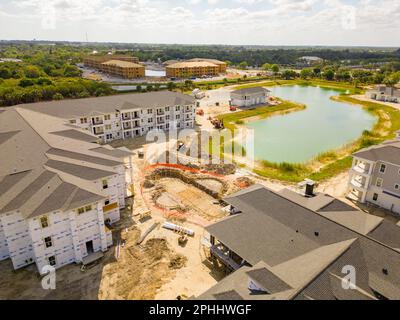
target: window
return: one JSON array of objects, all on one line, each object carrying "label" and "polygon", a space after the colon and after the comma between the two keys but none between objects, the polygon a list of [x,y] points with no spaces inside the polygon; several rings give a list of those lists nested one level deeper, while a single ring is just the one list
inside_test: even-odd
[{"label": "window", "polygon": [[400,189],[400,185],[399,184],[395,184],[395,190],[399,190]]},{"label": "window", "polygon": [[87,123],[87,118],[81,118],[80,120],[81,124]]},{"label": "window", "polygon": [[105,128],[105,130],[109,130],[108,131],[112,129],[112,126],[110,125],[106,125]]},{"label": "window", "polygon": [[148,121],[148,123],[153,123],[153,118],[149,118]]},{"label": "window", "polygon": [[51,266],[55,266],[56,264],[56,260],[55,256],[52,256],[48,258],[49,265]]},{"label": "window", "polygon": [[51,237],[46,237],[44,240],[46,248],[49,248],[53,246],[52,239]]},{"label": "window", "polygon": [[47,228],[49,225],[47,216],[44,216],[40,218],[40,223],[42,228]]},{"label": "window", "polygon": [[167,112],[169,112],[170,111],[170,107],[166,107],[165,110]]},{"label": "window", "polygon": [[152,114],[153,112],[153,110],[152,109],[148,109],[147,112],[148,114]]},{"label": "window", "polygon": [[108,181],[107,180],[103,180],[102,183],[103,189],[107,189],[108,187]]},{"label": "window", "polygon": [[107,121],[111,120],[111,115],[106,115],[105,114],[104,119]]},{"label": "window", "polygon": [[378,187],[382,187],[383,183],[383,179],[379,178],[378,178],[376,182],[376,186]]},{"label": "window", "polygon": [[180,115],[176,115],[176,119],[179,120],[180,119]]},{"label": "window", "polygon": [[380,173],[385,173],[386,169],[386,165],[385,164],[381,164],[380,169]]},{"label": "window", "polygon": [[76,124],[76,120],[70,120],[70,122],[69,120],[70,124]]},{"label": "window", "polygon": [[180,111],[180,106],[176,106],[175,110],[178,111]]},{"label": "window", "polygon": [[374,193],[373,197],[373,201],[377,201],[378,199],[378,194]]}]

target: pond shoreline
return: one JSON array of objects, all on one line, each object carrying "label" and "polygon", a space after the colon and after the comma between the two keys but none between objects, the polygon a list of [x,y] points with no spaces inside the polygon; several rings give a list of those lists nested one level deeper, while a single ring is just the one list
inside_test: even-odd
[{"label": "pond shoreline", "polygon": [[[392,118],[400,116],[400,111],[378,103],[372,103],[360,100],[349,94],[342,94],[338,96],[332,96],[331,99],[335,101],[356,105],[362,108],[377,118],[377,121],[371,130],[367,130],[356,140],[340,147],[322,153],[303,164],[289,163],[275,163],[267,161],[258,161],[256,166],[253,170],[257,175],[275,180],[294,183],[310,178],[316,181],[324,181],[345,171],[350,169],[352,161],[351,154],[363,148],[380,143],[393,137],[395,131],[400,129],[400,120],[394,122]],[[265,118],[265,117],[258,115],[257,116],[239,117],[243,121],[243,125],[248,122]],[[277,112],[275,113],[270,113],[267,117],[278,115],[281,113]],[[288,109],[292,112],[299,111]],[[336,88],[326,88],[335,90]],[[238,159],[239,166],[241,161]],[[219,117],[223,118],[224,114]],[[239,126],[235,123],[235,127]]]}]

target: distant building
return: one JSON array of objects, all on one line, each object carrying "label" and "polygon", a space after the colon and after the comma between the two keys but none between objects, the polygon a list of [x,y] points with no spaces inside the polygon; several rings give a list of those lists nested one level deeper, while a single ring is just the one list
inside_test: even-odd
[{"label": "distant building", "polygon": [[299,57],[297,65],[301,67],[313,66],[314,65],[320,64],[324,62],[324,59],[321,58],[316,56],[304,56],[300,58]]},{"label": "distant building", "polygon": [[366,92],[366,97],[374,100],[387,102],[400,103],[400,89],[394,87],[380,86],[376,86],[375,88]]},{"label": "distant building", "polygon": [[19,63],[24,62],[20,59],[10,58],[0,58],[0,63],[8,62]]},{"label": "distant building", "polygon": [[110,61],[104,62],[101,65],[101,70],[106,73],[124,78],[128,79],[139,78],[145,78],[145,66],[135,63],[125,61],[115,60]]},{"label": "distant building", "polygon": [[145,75],[145,68],[139,63],[139,59],[136,57],[124,55],[106,55],[102,56],[92,55],[84,58],[84,65],[87,67],[96,69],[102,71],[106,73],[125,78],[129,79],[136,78],[143,78]]},{"label": "distant building", "polygon": [[[230,206],[231,215],[221,221],[206,227],[209,238],[210,256],[233,273],[199,296],[199,300],[377,300],[396,300],[400,299],[400,234],[399,226],[380,217],[369,215],[339,200],[324,194],[305,195],[286,189],[276,193],[260,185],[256,185],[229,196],[223,200]],[[349,283],[349,273],[354,275],[353,282]]]},{"label": "distant building", "polygon": [[241,107],[249,107],[259,105],[263,105],[267,104],[267,99],[270,95],[270,91],[262,87],[255,87],[251,88],[247,88],[238,90],[231,92],[231,105]]},{"label": "distant building", "polygon": [[205,61],[203,62],[209,62],[214,64],[218,66],[219,68],[218,72],[222,74],[222,73],[226,73],[227,69],[227,63],[225,62],[214,59],[198,58],[194,58],[192,59],[186,60],[190,62],[192,61],[197,62]]},{"label": "distant building", "polygon": [[354,199],[362,203],[370,203],[381,207],[391,211],[396,214],[400,214],[400,130],[397,134],[397,140],[386,142],[378,146],[374,146],[360,151],[353,154],[354,158],[349,180],[349,197]]},{"label": "distant building", "polygon": [[214,76],[218,76],[219,74],[226,73],[226,69],[227,67],[226,63],[217,60],[207,59],[194,59],[185,61],[167,64],[166,69],[166,73],[167,77],[174,78],[188,78],[193,77]]}]

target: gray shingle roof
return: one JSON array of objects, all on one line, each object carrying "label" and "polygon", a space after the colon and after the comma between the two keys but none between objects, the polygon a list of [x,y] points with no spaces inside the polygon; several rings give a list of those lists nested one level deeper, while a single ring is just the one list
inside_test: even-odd
[{"label": "gray shingle roof", "polygon": [[52,132],[52,134],[67,138],[78,140],[91,143],[100,142],[99,138],[95,136],[88,133],[83,132],[80,130],[71,129],[69,130],[65,130],[56,132]]},{"label": "gray shingle roof", "polygon": [[78,165],[65,162],[52,160],[48,160],[45,164],[45,166],[83,179],[92,181],[112,176],[118,174],[115,172],[107,171],[89,167],[85,166]]},{"label": "gray shingle roof", "polygon": [[381,145],[362,150],[358,152],[354,153],[354,156],[371,161],[382,161],[391,163],[396,165],[400,165],[400,148],[396,146],[392,145]]},{"label": "gray shingle roof", "polygon": [[272,294],[292,289],[288,284],[278,277],[271,271],[264,267],[265,268],[254,269],[247,272],[248,276],[255,281],[265,289],[268,293]]},{"label": "gray shingle roof", "polygon": [[233,91],[232,93],[240,95],[258,94],[263,94],[271,91],[267,89],[262,87],[252,87],[250,88],[246,88]]},{"label": "gray shingle roof", "polygon": [[[249,190],[241,191],[227,198],[226,202],[243,212],[206,228],[209,232],[234,252],[251,263],[255,267],[245,271],[247,275],[257,278],[257,282],[268,288],[277,278],[295,289],[273,294],[278,299],[376,299],[375,292],[390,299],[400,299],[400,253],[396,248],[400,240],[399,226],[380,221],[368,234],[352,230],[350,223],[337,222],[329,217],[332,213],[354,215],[354,210],[341,203],[334,201],[321,208],[323,212],[312,211],[292,202],[296,198],[287,199],[259,186],[254,186]],[[237,290],[243,298],[251,299],[241,271],[242,267],[231,276],[223,280],[199,298],[210,298],[210,294],[232,290]],[[356,290],[345,290],[341,285],[341,280],[345,275],[342,270],[347,266],[353,266],[356,270]],[[313,242],[317,248],[309,250],[303,241],[293,240],[293,235],[286,228],[291,229]],[[267,215],[272,220],[256,219],[260,226],[248,229],[257,216]],[[261,271],[263,262],[254,263],[256,259],[265,262],[267,272]],[[310,230],[318,230],[319,236],[310,235]],[[257,296],[258,299],[272,299],[269,295]],[[270,254],[271,246],[275,249],[275,256]],[[231,225],[236,238],[232,238]],[[293,244],[294,249],[287,246],[289,242]],[[268,233],[268,237],[264,236],[261,232]],[[239,220],[242,227],[237,226]],[[336,211],[330,212],[329,208]]]},{"label": "gray shingle roof", "polygon": [[45,154],[50,155],[51,155],[63,157],[80,161],[106,166],[114,167],[122,164],[122,162],[120,162],[103,158],[91,156],[84,154],[60,149],[52,148]]},{"label": "gray shingle roof", "polygon": [[160,91],[158,92],[132,94],[128,94],[91,98],[46,102],[42,102],[31,104],[20,105],[16,107],[24,108],[54,116],[68,119],[87,115],[93,112],[104,114],[108,114],[120,110],[135,108],[143,108],[162,107],[178,105],[191,105],[195,103],[195,99],[191,96],[176,92],[164,91]]}]

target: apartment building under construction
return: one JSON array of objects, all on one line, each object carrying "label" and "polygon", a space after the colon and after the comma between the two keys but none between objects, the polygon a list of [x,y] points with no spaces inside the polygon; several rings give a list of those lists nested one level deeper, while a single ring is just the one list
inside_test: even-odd
[{"label": "apartment building under construction", "polygon": [[196,77],[211,76],[218,76],[218,75],[226,72],[227,65],[223,62],[215,60],[207,59],[202,59],[198,58],[181,62],[177,62],[167,65],[166,69],[166,73],[167,77],[182,78]]},{"label": "apartment building under construction", "polygon": [[10,259],[15,270],[35,263],[40,274],[44,274],[48,266],[58,268],[71,263],[87,263],[96,257],[100,257],[113,244],[111,226],[120,219],[120,209],[125,207],[125,199],[129,194],[132,181],[132,152],[99,145],[99,139],[90,133],[67,123],[61,118],[42,113],[22,106],[0,109],[0,260]]},{"label": "apartment building under construction", "polygon": [[128,79],[139,78],[145,78],[145,66],[135,63],[125,61],[115,60],[110,61],[104,62],[101,65],[101,70],[106,73],[124,78]]},{"label": "apartment building under construction", "polygon": [[89,56],[84,58],[84,65],[87,67],[96,69],[112,75],[128,79],[141,78],[145,77],[145,67],[139,63],[139,59],[137,57],[120,55],[106,55],[104,56]]}]

